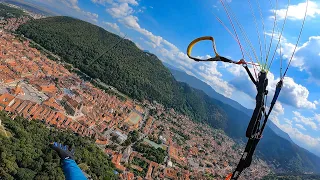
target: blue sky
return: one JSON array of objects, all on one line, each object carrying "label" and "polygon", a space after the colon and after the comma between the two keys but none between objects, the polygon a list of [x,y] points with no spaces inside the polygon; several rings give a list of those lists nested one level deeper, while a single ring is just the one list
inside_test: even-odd
[{"label": "blue sky", "polygon": [[[223,63],[195,63],[186,56],[186,48],[193,39],[202,36],[214,36],[219,54],[237,60],[243,58],[238,44],[215,17],[216,14],[230,30],[234,34],[221,2],[230,7],[250,40],[259,59],[260,51],[259,35],[261,40],[262,56],[265,60],[265,45],[269,47],[274,21],[274,15],[276,11],[277,26],[275,30],[273,43],[271,43],[270,58],[275,52],[275,57],[269,75],[269,99],[271,99],[280,75],[280,56],[283,60],[283,68],[285,68],[290,58],[297,40],[306,8],[306,1],[296,0],[291,0],[284,30],[281,39],[281,57],[279,49],[275,51],[288,5],[286,1],[279,1],[278,5],[275,0],[267,1],[251,0],[251,7],[248,1],[232,0],[204,0],[200,1],[192,0],[164,0],[158,1],[136,0],[30,0],[25,1],[49,8],[59,14],[76,17],[93,23],[121,36],[127,35],[139,48],[150,51],[155,54],[163,61],[177,67],[209,84],[218,92],[235,100],[249,108],[254,108],[254,99],[256,91],[242,67]],[[320,19],[320,3],[316,1],[309,1],[306,23],[294,57],[284,82],[284,86],[271,118],[275,124],[289,134],[294,141],[301,146],[310,150],[320,156],[320,112],[319,108],[320,94],[319,88],[320,82],[320,65],[318,61],[320,53],[320,26],[318,26]],[[193,52],[195,56],[204,57],[213,56],[211,42],[204,42],[195,46]],[[238,26],[236,28],[242,45],[249,54],[253,52],[245,41]],[[257,2],[261,8],[261,17]],[[245,56],[246,61],[250,61],[249,57]]]}]

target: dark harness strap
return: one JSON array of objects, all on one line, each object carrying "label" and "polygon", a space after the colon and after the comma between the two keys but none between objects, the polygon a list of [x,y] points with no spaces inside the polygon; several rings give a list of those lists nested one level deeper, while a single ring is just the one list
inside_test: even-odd
[{"label": "dark harness strap", "polygon": [[281,79],[277,84],[275,93],[272,100],[271,105],[267,114],[264,110],[263,112],[264,116],[264,121],[261,128],[259,128],[260,126],[260,122],[257,129],[255,129],[255,136],[251,138],[249,138],[247,143],[243,154],[236,168],[231,177],[232,180],[237,180],[244,169],[245,169],[251,165],[253,155],[258,144],[262,136],[262,134],[264,130],[269,117],[276,102],[279,96],[281,89],[283,85],[283,80]]},{"label": "dark harness strap", "polygon": [[238,61],[239,62],[231,60],[222,56],[216,56],[211,58],[205,59],[201,59],[193,57],[189,57],[192,59],[196,61],[196,62],[205,61],[214,61],[218,62],[218,61],[227,63],[238,64],[242,64],[240,63],[242,62]]},{"label": "dark harness strap", "polygon": [[260,139],[256,138],[249,138],[243,154],[237,166],[237,167],[233,173],[231,179],[234,180],[238,179],[243,170],[251,165],[253,154],[256,148],[258,143],[259,143]]},{"label": "dark harness strap", "polygon": [[254,78],[247,65],[248,64],[243,64],[243,68],[244,67],[252,82],[257,86],[257,82]]},{"label": "dark harness strap", "polygon": [[263,125],[261,129],[262,132],[264,129],[270,114],[271,114],[271,112],[280,94],[283,84],[283,80],[282,79],[277,83],[276,88],[276,90],[274,96],[272,100],[271,105],[268,112],[265,117]]},{"label": "dark harness strap", "polygon": [[254,136],[249,138],[247,143],[243,154],[236,168],[231,177],[232,180],[234,180],[238,179],[243,170],[250,166],[252,161],[252,158],[258,143],[259,143],[262,131],[259,129],[260,125],[260,121],[263,113],[265,116],[265,110],[260,108],[257,119],[256,124],[252,125],[254,126],[252,132],[254,135]]}]

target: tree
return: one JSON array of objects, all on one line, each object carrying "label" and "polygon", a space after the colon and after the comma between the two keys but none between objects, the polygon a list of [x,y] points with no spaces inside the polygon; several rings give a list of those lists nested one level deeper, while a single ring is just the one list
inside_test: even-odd
[{"label": "tree", "polygon": [[18,116],[15,120],[12,120],[0,111],[0,118],[7,131],[11,133],[13,137],[0,136],[0,140],[1,144],[0,149],[0,177],[7,179],[59,179],[63,180],[64,177],[59,156],[49,146],[49,142],[57,141],[67,145],[75,147],[75,159],[79,164],[82,163],[92,168],[86,169],[84,165],[81,165],[93,179],[102,179],[106,178],[111,179],[118,179],[113,173],[113,166],[108,158],[94,143],[91,139],[75,136],[69,131],[64,131],[47,129],[45,125],[40,122],[26,120]]}]

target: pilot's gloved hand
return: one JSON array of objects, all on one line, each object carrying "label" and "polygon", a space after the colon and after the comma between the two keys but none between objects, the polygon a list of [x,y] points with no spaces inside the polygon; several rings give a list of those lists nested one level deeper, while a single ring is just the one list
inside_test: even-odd
[{"label": "pilot's gloved hand", "polygon": [[66,145],[65,147],[63,144],[56,142],[52,142],[54,143],[50,143],[50,147],[57,152],[60,158],[63,159],[74,159],[74,149],[70,150],[69,151],[69,147]]}]

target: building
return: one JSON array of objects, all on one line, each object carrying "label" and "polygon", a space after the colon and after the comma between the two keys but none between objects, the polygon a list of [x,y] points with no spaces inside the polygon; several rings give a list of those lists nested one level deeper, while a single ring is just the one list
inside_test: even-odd
[{"label": "building", "polygon": [[164,171],[164,175],[166,178],[175,179],[173,180],[178,179],[177,176],[177,171],[175,169],[171,168],[165,168]]},{"label": "building", "polygon": [[112,158],[111,162],[113,163],[117,170],[124,171],[126,170],[126,168],[120,164],[120,161],[122,157],[122,154],[117,152],[115,152],[112,157]]},{"label": "building", "polygon": [[72,116],[79,116],[81,113],[81,111],[83,107],[82,103],[77,101],[76,100],[69,97],[70,96],[65,95],[62,99],[62,103],[67,113]]},{"label": "building", "polygon": [[14,100],[14,96],[11,95],[7,93],[0,95],[0,106],[4,107],[4,108],[12,104]]},{"label": "building", "polygon": [[117,140],[119,143],[123,143],[127,138],[127,135],[124,134],[117,130],[116,130],[114,131],[113,131],[111,135],[117,138]]},{"label": "building", "polygon": [[58,111],[60,110],[64,110],[63,109],[56,101],[54,97],[50,97],[49,99],[45,100],[42,104],[49,106],[49,107]]}]

